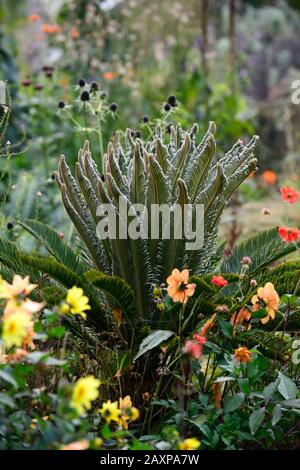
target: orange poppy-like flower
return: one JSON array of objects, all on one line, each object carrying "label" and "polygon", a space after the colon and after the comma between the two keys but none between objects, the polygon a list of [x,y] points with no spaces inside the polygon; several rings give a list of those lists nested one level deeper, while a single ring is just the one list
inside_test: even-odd
[{"label": "orange poppy-like flower", "polygon": [[248,349],[247,347],[240,347],[235,350],[234,356],[236,360],[236,361],[244,363],[251,362],[252,362],[253,358],[252,359],[252,354]]},{"label": "orange poppy-like flower", "polygon": [[263,181],[267,184],[273,185],[274,184],[277,182],[277,176],[275,172],[271,170],[265,170],[262,174]]},{"label": "orange poppy-like flower", "polygon": [[285,187],[280,188],[281,196],[282,200],[290,204],[296,203],[299,199],[300,197],[300,193],[296,190],[294,188],[285,186]]},{"label": "orange poppy-like flower", "polygon": [[50,34],[48,35],[53,35],[57,34],[61,32],[61,28],[59,25],[55,24],[50,24],[46,23],[44,24],[43,24],[41,28],[43,33]]},{"label": "orange poppy-like flower", "polygon": [[108,81],[110,81],[117,77],[118,73],[113,71],[110,71],[103,73],[103,78]]},{"label": "orange poppy-like flower", "polygon": [[41,18],[42,17],[38,14],[30,14],[28,17],[29,22],[33,22],[31,23],[39,21]]},{"label": "orange poppy-like flower", "polygon": [[285,243],[294,242],[298,241],[298,240],[300,237],[300,230],[298,230],[295,226],[294,228],[290,228],[285,226],[279,226],[278,229],[278,233],[281,238]]},{"label": "orange poppy-like flower", "polygon": [[221,409],[222,393],[222,383],[220,382],[216,382],[218,383],[213,383],[212,386],[214,398],[214,402],[215,406],[217,409]]},{"label": "orange poppy-like flower", "polygon": [[257,294],[252,297],[251,301],[253,305],[253,311],[258,311],[262,307],[266,307],[267,316],[262,318],[261,321],[265,325],[270,319],[270,318],[274,319],[276,310],[278,310],[280,300],[278,294],[275,289],[274,286],[271,282],[267,282],[264,287],[258,287]]},{"label": "orange poppy-like flower", "polygon": [[251,317],[251,312],[246,308],[244,307],[240,309],[239,312],[235,312],[232,316],[230,322],[234,327],[236,327],[241,324],[244,320],[249,321]]},{"label": "orange poppy-like flower", "polygon": [[195,292],[196,284],[193,283],[189,284],[188,282],[189,274],[189,270],[185,269],[180,272],[177,268],[173,269],[171,275],[167,279],[168,288],[167,290],[169,295],[173,300],[175,302],[186,303],[189,297],[193,296],[194,292]]},{"label": "orange poppy-like flower", "polygon": [[213,276],[211,280],[211,283],[219,287],[227,286],[228,285],[228,281],[222,276]]},{"label": "orange poppy-like flower", "polygon": [[76,441],[75,441],[60,448],[62,449],[59,450],[86,450],[89,446],[89,441],[86,439],[82,439],[84,440]]},{"label": "orange poppy-like flower", "polygon": [[80,36],[79,30],[75,27],[72,27],[70,31],[70,35],[72,39],[78,39]]},{"label": "orange poppy-like flower", "polygon": [[214,326],[216,314],[214,314],[211,318],[207,320],[205,324],[203,326],[200,332],[200,334],[201,336],[206,337],[207,334],[212,328]]},{"label": "orange poppy-like flower", "polygon": [[200,359],[202,354],[203,345],[202,345],[197,342],[191,340],[187,340],[184,345],[183,347],[183,351],[187,353],[194,359]]}]

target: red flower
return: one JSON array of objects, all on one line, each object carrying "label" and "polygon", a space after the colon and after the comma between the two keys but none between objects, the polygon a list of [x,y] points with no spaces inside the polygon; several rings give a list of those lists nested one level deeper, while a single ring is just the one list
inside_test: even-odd
[{"label": "red flower", "polygon": [[191,340],[187,340],[184,345],[184,349],[183,347],[184,352],[188,353],[192,358],[196,359],[200,359],[200,358],[202,354],[202,345],[196,342]]},{"label": "red flower", "polygon": [[300,230],[299,230],[296,228],[290,228],[285,226],[282,226],[278,227],[278,233],[282,240],[286,243],[297,241],[300,237]]},{"label": "red flower", "polygon": [[193,336],[194,340],[196,340],[200,345],[204,345],[206,342],[206,338],[199,333],[195,333]]},{"label": "red flower", "polygon": [[222,287],[228,285],[228,281],[222,276],[213,276],[213,277],[210,282],[219,287]]},{"label": "red flower", "polygon": [[295,188],[285,186],[285,187],[280,188],[281,196],[282,199],[286,202],[292,204],[297,202],[300,197],[300,193],[294,189]]}]

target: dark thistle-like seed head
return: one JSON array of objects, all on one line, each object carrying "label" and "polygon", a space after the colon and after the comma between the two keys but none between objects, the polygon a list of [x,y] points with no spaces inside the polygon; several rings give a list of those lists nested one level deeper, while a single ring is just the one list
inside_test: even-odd
[{"label": "dark thistle-like seed head", "polygon": [[80,99],[84,102],[89,101],[90,97],[90,95],[88,91],[83,91],[80,96]]},{"label": "dark thistle-like seed head", "polygon": [[112,112],[116,112],[118,108],[118,107],[117,103],[112,103],[109,108]]},{"label": "dark thistle-like seed head", "polygon": [[97,82],[93,81],[90,85],[90,92],[97,92],[99,90],[99,86]]},{"label": "dark thistle-like seed head", "polygon": [[50,66],[46,64],[46,65],[43,66],[42,69],[44,72],[51,71],[52,73],[54,69],[53,66]]},{"label": "dark thistle-like seed head", "polygon": [[103,101],[107,96],[107,93],[105,92],[103,92],[100,96],[100,97]]},{"label": "dark thistle-like seed head", "polygon": [[65,102],[63,101],[59,101],[58,103],[58,107],[59,109],[63,109],[65,106]]},{"label": "dark thistle-like seed head", "polygon": [[13,229],[14,226],[13,223],[9,222],[7,224],[7,229],[9,230]]},{"label": "dark thistle-like seed head", "polygon": [[79,78],[78,84],[80,87],[84,87],[86,82],[85,81],[82,77],[80,80]]},{"label": "dark thistle-like seed head", "polygon": [[164,106],[164,110],[167,112],[169,112],[171,109],[171,105],[168,103],[167,102]]},{"label": "dark thistle-like seed head", "polygon": [[144,115],[146,116],[143,116],[142,121],[144,123],[148,123],[149,121],[149,120],[148,116]]},{"label": "dark thistle-like seed head", "polygon": [[39,91],[43,89],[43,85],[38,83],[36,85],[35,83],[34,89],[37,91]]},{"label": "dark thistle-like seed head", "polygon": [[176,107],[177,105],[176,97],[174,95],[170,95],[168,98],[167,103],[172,107]]},{"label": "dark thistle-like seed head", "polygon": [[32,81],[31,80],[27,78],[28,79],[24,79],[21,83],[22,86],[27,87],[31,85],[32,83]]}]

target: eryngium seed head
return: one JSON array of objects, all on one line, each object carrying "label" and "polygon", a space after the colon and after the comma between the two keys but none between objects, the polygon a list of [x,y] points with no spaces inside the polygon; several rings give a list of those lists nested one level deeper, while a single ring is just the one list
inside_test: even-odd
[{"label": "eryngium seed head", "polygon": [[168,98],[167,103],[170,104],[171,108],[172,107],[178,106],[177,105],[176,97],[174,95],[170,95]]},{"label": "eryngium seed head", "polygon": [[80,96],[80,99],[84,102],[89,101],[90,97],[90,95],[88,91],[83,91]]},{"label": "eryngium seed head", "polygon": [[109,108],[112,112],[116,112],[118,108],[118,107],[117,103],[112,103]]},{"label": "eryngium seed head", "polygon": [[99,89],[98,83],[94,81],[94,83],[93,81],[90,85],[90,91],[93,92],[97,92]]}]

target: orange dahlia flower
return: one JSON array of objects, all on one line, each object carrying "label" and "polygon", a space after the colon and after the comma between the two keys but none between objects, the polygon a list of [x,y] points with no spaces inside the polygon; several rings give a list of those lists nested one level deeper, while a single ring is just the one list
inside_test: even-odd
[{"label": "orange dahlia flower", "polygon": [[230,322],[234,327],[236,327],[242,323],[243,323],[244,320],[249,321],[251,317],[251,312],[246,308],[244,307],[240,309],[239,312],[235,312],[232,316]]},{"label": "orange dahlia flower", "polygon": [[236,361],[245,363],[250,362],[252,362],[253,358],[252,359],[252,354],[248,349],[247,347],[240,347],[235,350],[234,356],[236,360]]},{"label": "orange dahlia flower", "polygon": [[189,270],[185,269],[180,272],[177,268],[173,269],[171,275],[167,279],[168,288],[167,290],[169,295],[173,300],[175,302],[186,303],[189,297],[193,296],[194,292],[195,292],[196,284],[192,283],[188,283],[189,274]]},{"label": "orange dahlia flower", "polygon": [[274,319],[276,310],[278,310],[280,300],[278,294],[275,289],[273,283],[267,282],[264,287],[258,287],[257,294],[252,297],[251,301],[253,305],[253,311],[258,311],[262,307],[266,307],[267,312],[267,316],[262,318],[261,321],[265,325],[270,319]]}]

